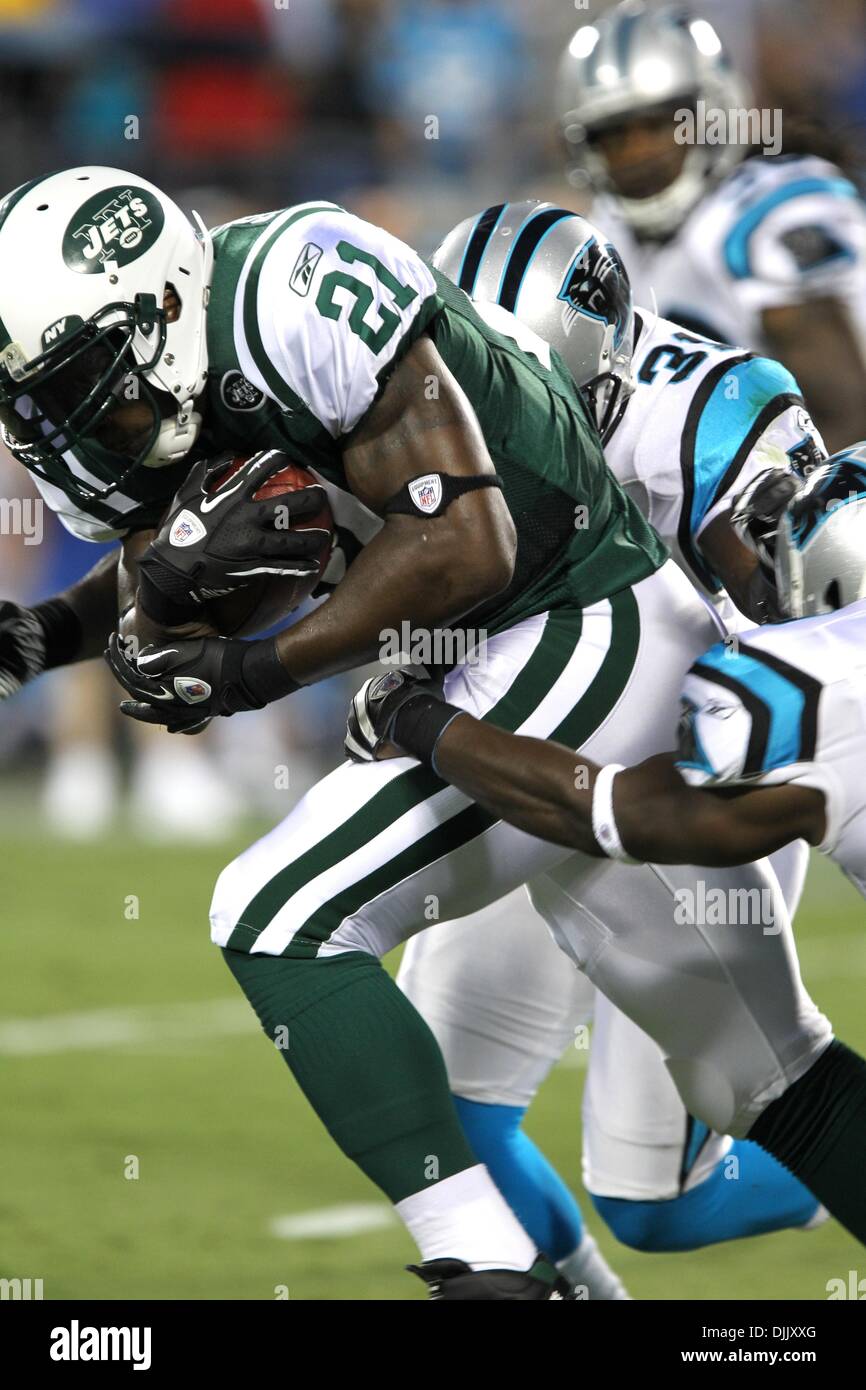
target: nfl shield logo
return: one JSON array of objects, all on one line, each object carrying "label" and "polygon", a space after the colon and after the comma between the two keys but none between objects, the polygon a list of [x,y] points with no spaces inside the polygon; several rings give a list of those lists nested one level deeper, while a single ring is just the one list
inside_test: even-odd
[{"label": "nfl shield logo", "polygon": [[442,481],[440,475],[435,473],[417,478],[410,482],[408,486],[410,498],[420,513],[429,515],[436,512],[442,498]]},{"label": "nfl shield logo", "polygon": [[210,697],[211,693],[211,687],[208,682],[194,677],[175,677],[173,682],[176,696],[188,704],[198,703]]},{"label": "nfl shield logo", "polygon": [[184,509],[176,518],[171,529],[169,539],[172,546],[182,548],[193,544],[205,536],[206,530],[201,520],[189,510]]}]

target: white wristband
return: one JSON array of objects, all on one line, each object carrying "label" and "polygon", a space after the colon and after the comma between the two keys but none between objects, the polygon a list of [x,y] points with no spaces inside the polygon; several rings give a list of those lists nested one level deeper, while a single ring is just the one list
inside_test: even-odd
[{"label": "white wristband", "polygon": [[641,863],[627,852],[622,844],[616,823],[613,807],[613,782],[616,775],[624,769],[624,764],[608,764],[601,769],[596,777],[593,794],[592,811],[592,826],[593,834],[599,846],[609,858],[622,862],[632,864]]}]

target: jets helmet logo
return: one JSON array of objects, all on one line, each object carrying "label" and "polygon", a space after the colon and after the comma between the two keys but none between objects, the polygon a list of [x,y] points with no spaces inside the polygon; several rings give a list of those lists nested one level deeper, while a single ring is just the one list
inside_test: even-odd
[{"label": "jets helmet logo", "polygon": [[70,221],[63,238],[62,248],[64,260],[69,268],[80,273],[99,273],[108,262],[121,267],[136,259],[151,247],[161,232],[164,222],[164,213],[159,200],[147,190],[131,185],[104,190],[86,201]]}]

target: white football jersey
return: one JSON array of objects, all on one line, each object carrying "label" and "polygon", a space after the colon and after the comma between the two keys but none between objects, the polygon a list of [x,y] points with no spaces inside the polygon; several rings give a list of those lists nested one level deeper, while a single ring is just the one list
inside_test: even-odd
[{"label": "white football jersey", "polygon": [[683,684],[678,766],[684,778],[693,785],[710,786],[801,784],[824,792],[827,812],[826,836],[819,849],[830,856],[866,896],[866,599],[837,612],[784,624],[754,628],[717,644],[692,665]]},{"label": "white football jersey", "polygon": [[620,422],[605,447],[605,459],[617,479],[652,524],[695,585],[710,598],[718,595],[722,585],[701,554],[701,537],[710,522],[731,507],[734,498],[753,477],[768,467],[815,462],[827,452],[807,412],[796,379],[779,362],[695,336],[676,323],[636,310],[636,343],[632,366],[636,384]]},{"label": "white football jersey", "polygon": [[639,242],[604,195],[595,200],[590,215],[616,246],[627,268],[636,302],[650,304],[654,293],[660,314],[723,342],[744,344],[759,351],[768,351],[760,317],[765,309],[800,303],[810,298],[832,296],[845,299],[856,331],[866,347],[866,208],[854,187],[833,164],[816,157],[749,158],[698,203],[672,238],[664,243]]}]

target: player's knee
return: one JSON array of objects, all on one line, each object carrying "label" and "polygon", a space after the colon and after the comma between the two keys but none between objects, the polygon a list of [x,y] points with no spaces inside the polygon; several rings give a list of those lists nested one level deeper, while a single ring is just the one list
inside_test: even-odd
[{"label": "player's knee", "polygon": [[596,1210],[616,1238],[624,1245],[643,1253],[656,1253],[670,1248],[670,1201],[637,1201],[601,1196],[590,1193]]}]

